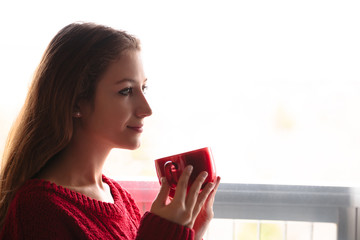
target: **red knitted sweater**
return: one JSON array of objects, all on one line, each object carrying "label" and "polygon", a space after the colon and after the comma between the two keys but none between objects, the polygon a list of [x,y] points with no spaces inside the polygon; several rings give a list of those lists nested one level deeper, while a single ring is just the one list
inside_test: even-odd
[{"label": "red knitted sweater", "polygon": [[88,197],[84,195],[47,181],[36,179],[29,180],[17,193],[12,202],[2,230],[0,234],[0,239],[93,239],[132,239],[155,240],[169,239],[173,240],[194,239],[194,231],[188,228],[168,221],[160,217],[148,212],[141,218],[138,208],[128,192],[124,191],[118,183],[103,176],[103,181],[109,185],[114,200],[114,204],[99,201]]}]

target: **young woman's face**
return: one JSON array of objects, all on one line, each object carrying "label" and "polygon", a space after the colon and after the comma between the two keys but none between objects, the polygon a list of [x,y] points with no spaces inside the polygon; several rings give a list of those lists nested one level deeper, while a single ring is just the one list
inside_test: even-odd
[{"label": "young woman's face", "polygon": [[89,103],[80,105],[82,125],[88,136],[95,139],[97,143],[107,145],[112,148],[137,149],[140,145],[140,136],[143,130],[144,118],[151,115],[152,111],[144,95],[144,91],[146,87],[146,79],[139,51],[134,50],[130,50],[123,53],[120,59],[110,65],[105,73],[99,81],[97,86],[93,105]]}]

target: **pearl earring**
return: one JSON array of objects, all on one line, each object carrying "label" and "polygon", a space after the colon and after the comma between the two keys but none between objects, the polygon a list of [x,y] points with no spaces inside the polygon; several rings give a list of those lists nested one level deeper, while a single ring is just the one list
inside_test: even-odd
[{"label": "pearl earring", "polygon": [[78,118],[80,118],[82,116],[80,112],[78,111],[74,113],[73,112],[73,117]]}]

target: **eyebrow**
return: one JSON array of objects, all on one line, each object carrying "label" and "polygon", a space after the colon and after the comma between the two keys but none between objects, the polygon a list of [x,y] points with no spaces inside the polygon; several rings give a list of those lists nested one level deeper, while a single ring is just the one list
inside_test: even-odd
[{"label": "eyebrow", "polygon": [[115,82],[115,84],[120,84],[126,82],[133,82],[131,83],[137,82],[135,80],[126,78]]},{"label": "eyebrow", "polygon": [[[121,80],[115,82],[116,85],[119,84],[126,82],[136,83],[137,82],[133,79],[125,78]],[[148,79],[146,78],[143,82],[143,84],[147,82]]]}]

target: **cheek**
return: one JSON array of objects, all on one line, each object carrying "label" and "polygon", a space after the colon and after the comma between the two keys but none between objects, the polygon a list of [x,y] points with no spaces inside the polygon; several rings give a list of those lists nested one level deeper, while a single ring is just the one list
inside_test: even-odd
[{"label": "cheek", "polygon": [[95,124],[98,124],[105,128],[112,128],[116,127],[117,128],[122,125],[126,125],[128,121],[131,117],[131,111],[132,107],[131,102],[127,101],[127,99],[116,96],[102,95],[104,96],[99,97],[97,102],[95,104],[93,114],[93,119],[95,122]]},{"label": "cheek", "polygon": [[103,107],[100,112],[100,118],[102,118],[107,122],[113,122],[118,124],[122,124],[127,122],[131,116],[131,112],[128,104],[118,103],[116,104],[109,105],[103,106]]}]

